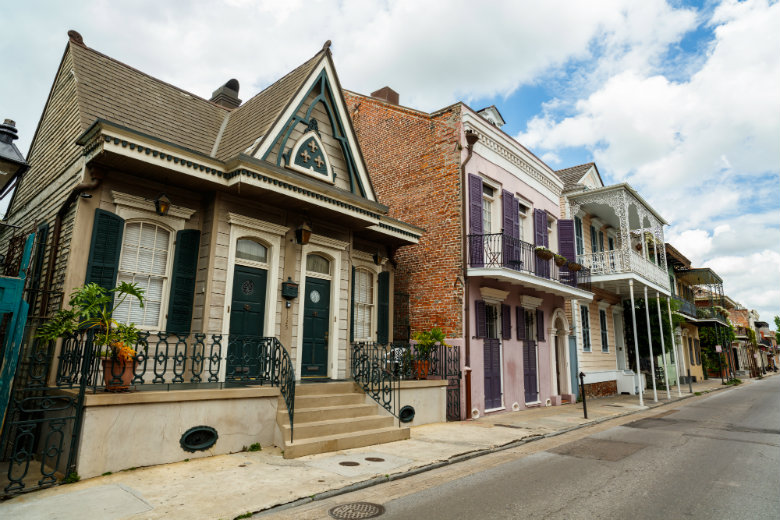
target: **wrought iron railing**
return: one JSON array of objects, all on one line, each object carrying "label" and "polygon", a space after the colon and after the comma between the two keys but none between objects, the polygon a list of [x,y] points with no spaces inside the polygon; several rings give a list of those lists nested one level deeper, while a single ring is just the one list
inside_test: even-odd
[{"label": "wrought iron railing", "polygon": [[476,234],[468,235],[469,251],[469,268],[502,268],[530,274],[541,278],[548,279],[573,287],[578,287],[590,291],[591,285],[591,272],[588,265],[583,265],[579,271],[570,271],[567,265],[560,267],[551,259],[545,260],[536,255],[536,246],[502,233]]},{"label": "wrought iron railing", "polygon": [[364,392],[397,418],[399,413],[398,408],[400,397],[400,378],[390,370],[388,370],[388,357],[392,347],[386,345],[382,345],[372,342],[353,342],[352,347],[352,376],[355,382],[360,385]]},{"label": "wrought iron railing", "polygon": [[693,302],[673,295],[673,300],[677,302],[679,306],[679,312],[687,315],[693,317],[697,317],[697,308]]},{"label": "wrought iron railing", "polygon": [[133,361],[126,364],[107,355],[106,347],[94,345],[92,332],[81,332],[64,338],[58,358],[55,385],[61,388],[72,388],[83,383],[91,393],[107,388],[128,387],[133,390],[169,390],[199,388],[220,388],[247,385],[268,385],[278,387],[286,405],[290,421],[292,439],[295,391],[294,366],[287,351],[277,338],[241,335],[224,336],[220,334],[179,334],[163,332],[141,332],[134,347],[136,355]]},{"label": "wrought iron railing", "polygon": [[645,259],[635,252],[625,249],[615,249],[607,251],[595,252],[578,255],[576,261],[591,270],[592,275],[606,275],[633,272],[663,287],[669,287],[668,276],[661,267]]},{"label": "wrought iron railing", "polygon": [[398,401],[400,394],[400,381],[420,379],[445,379],[454,374],[460,375],[460,366],[452,366],[450,358],[459,360],[459,357],[447,356],[448,348],[458,348],[439,344],[429,349],[424,349],[412,342],[381,344],[374,342],[353,342],[352,347],[352,377],[366,393],[393,415],[398,416]]},{"label": "wrought iron railing", "polygon": [[713,307],[696,307],[696,317],[700,319],[713,319],[721,321],[725,324],[729,324],[729,321],[726,314],[718,310]]}]

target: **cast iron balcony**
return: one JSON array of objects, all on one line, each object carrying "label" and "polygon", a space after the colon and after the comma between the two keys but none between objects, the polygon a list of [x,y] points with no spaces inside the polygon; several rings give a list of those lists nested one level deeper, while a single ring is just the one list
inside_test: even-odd
[{"label": "cast iron balcony", "polygon": [[468,235],[469,253],[469,268],[476,269],[503,269],[525,273],[556,282],[575,288],[590,291],[591,287],[590,270],[584,266],[580,271],[572,272],[566,266],[559,268],[552,259],[544,260],[536,255],[534,245],[502,233],[476,234]]}]

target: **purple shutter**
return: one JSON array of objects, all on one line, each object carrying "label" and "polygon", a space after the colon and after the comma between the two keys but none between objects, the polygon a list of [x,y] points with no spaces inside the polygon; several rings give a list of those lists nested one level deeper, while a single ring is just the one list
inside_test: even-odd
[{"label": "purple shutter", "polygon": [[516,201],[512,193],[506,190],[502,190],[502,224],[503,230],[502,241],[503,267],[514,267],[516,259],[514,257],[514,245],[517,238],[515,222],[518,218]]},{"label": "purple shutter", "polygon": [[476,338],[485,338],[487,335],[486,312],[486,306],[484,301],[480,300],[475,302]]},{"label": "purple shutter", "polygon": [[[575,226],[574,221],[570,219],[560,219],[558,222],[558,240],[559,254],[563,256],[570,261],[576,262],[576,249]],[[576,287],[576,272],[569,272],[568,265],[560,266],[561,280],[563,283]]]},{"label": "purple shutter", "polygon": [[[534,246],[545,246],[547,241],[547,215],[546,211],[539,209],[534,209]],[[544,260],[536,256],[536,275],[541,277],[548,278],[549,276],[549,260]]]},{"label": "purple shutter", "polygon": [[502,318],[502,339],[507,340],[511,339],[511,308],[509,305],[501,304]]},{"label": "purple shutter", "polygon": [[544,332],[544,312],[540,309],[536,309],[537,333],[537,338],[539,342],[545,341]]},{"label": "purple shutter", "polygon": [[516,318],[517,340],[525,340],[526,338],[525,313],[525,309],[520,306],[516,306]]},{"label": "purple shutter", "polygon": [[482,181],[480,177],[473,174],[469,174],[468,179],[469,205],[469,232],[472,236],[469,241],[470,257],[470,261],[471,267],[484,267],[483,227],[482,214]]}]

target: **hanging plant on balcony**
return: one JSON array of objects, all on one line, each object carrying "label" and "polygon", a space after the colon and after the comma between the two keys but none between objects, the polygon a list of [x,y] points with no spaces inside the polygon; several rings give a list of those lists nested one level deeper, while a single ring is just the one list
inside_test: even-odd
[{"label": "hanging plant on balcony", "polygon": [[554,261],[555,263],[558,267],[562,267],[568,263],[568,260],[563,256],[558,254],[554,254]]},{"label": "hanging plant on balcony", "polygon": [[575,272],[580,271],[583,267],[582,265],[576,262],[570,262],[569,261],[568,266],[569,271]]},{"label": "hanging plant on balcony", "polygon": [[543,246],[537,246],[535,249],[536,256],[544,260],[549,260],[554,257],[555,253],[549,249]]}]

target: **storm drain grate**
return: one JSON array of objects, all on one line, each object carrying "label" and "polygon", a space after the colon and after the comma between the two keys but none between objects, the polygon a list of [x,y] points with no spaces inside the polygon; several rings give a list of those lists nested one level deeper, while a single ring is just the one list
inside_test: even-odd
[{"label": "storm drain grate", "polygon": [[343,520],[363,519],[374,518],[384,514],[385,509],[382,505],[366,502],[355,502],[336,506],[330,509],[327,513],[333,518]]}]

